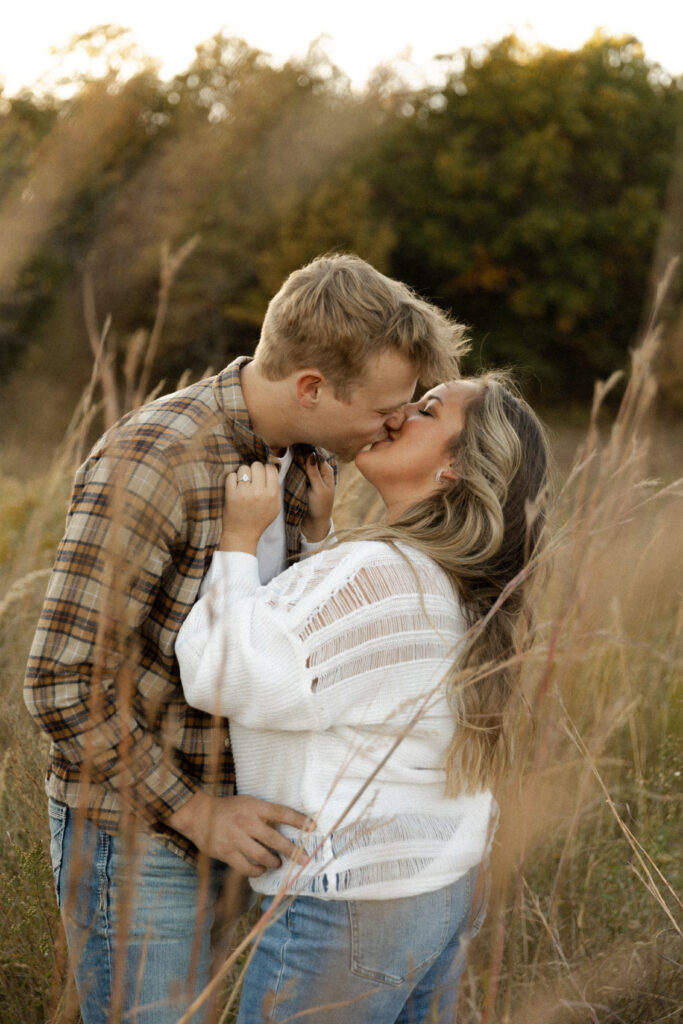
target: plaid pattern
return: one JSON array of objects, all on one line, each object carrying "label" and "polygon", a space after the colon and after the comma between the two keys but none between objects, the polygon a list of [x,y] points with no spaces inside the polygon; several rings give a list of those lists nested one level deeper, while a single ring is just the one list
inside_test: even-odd
[{"label": "plaid pattern", "polygon": [[[225,722],[189,707],[184,701],[174,651],[176,634],[193,603],[220,536],[225,477],[242,463],[273,460],[267,446],[252,432],[240,385],[241,357],[216,376],[159,399],[126,416],[101,438],[77,473],[64,536],[59,547],[27,666],[25,700],[30,712],[52,739],[46,783],[47,794],[64,803],[86,808],[87,816],[106,832],[117,832],[126,814],[142,815],[166,844],[188,860],[197,855],[193,845],[162,822],[199,787],[218,796],[234,793],[234,769]],[[286,482],[286,529],[289,556],[294,557],[300,550],[300,523],[306,511],[307,478],[303,466],[312,448],[296,444]]]}]

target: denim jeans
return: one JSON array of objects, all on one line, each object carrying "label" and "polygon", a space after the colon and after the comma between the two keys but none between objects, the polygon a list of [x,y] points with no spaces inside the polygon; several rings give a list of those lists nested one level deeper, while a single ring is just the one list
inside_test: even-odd
[{"label": "denim jeans", "polygon": [[[212,861],[203,880],[199,871],[153,838],[140,832],[133,835],[137,845],[134,858],[126,839],[107,834],[60,803],[50,800],[51,852],[55,885],[85,1024],[175,1024],[209,980],[212,960],[211,933],[218,899],[225,874],[225,866]],[[192,1024],[205,1024],[207,1013],[206,1007],[192,1015]]]},{"label": "denim jeans", "polygon": [[[246,972],[237,1024],[263,1024],[300,1019],[318,1024],[419,1024],[423,1022],[453,1022],[455,1013],[459,980],[464,966],[468,941],[480,928],[485,915],[487,870],[477,887],[478,867],[449,887],[414,897],[377,901],[341,901],[298,896],[276,911],[273,922],[264,930]],[[273,897],[261,901],[264,914],[271,905]]]}]

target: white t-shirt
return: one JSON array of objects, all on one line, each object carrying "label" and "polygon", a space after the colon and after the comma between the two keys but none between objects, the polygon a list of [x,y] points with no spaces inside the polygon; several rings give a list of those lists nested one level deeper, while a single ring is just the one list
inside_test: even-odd
[{"label": "white t-shirt", "polygon": [[280,463],[278,471],[278,477],[282,498],[279,515],[268,526],[259,540],[257,548],[257,558],[259,570],[260,583],[265,584],[287,567],[287,547],[285,527],[285,484],[287,473],[292,461],[291,449],[287,448],[283,456],[278,456]]}]

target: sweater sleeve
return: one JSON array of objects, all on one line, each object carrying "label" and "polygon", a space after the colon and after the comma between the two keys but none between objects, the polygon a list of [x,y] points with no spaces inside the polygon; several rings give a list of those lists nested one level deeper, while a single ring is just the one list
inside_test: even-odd
[{"label": "sweater sleeve", "polygon": [[[266,586],[259,586],[257,561],[253,556],[234,552],[215,552],[205,593],[195,605],[178,634],[176,649],[183,688],[189,704],[207,712],[224,715],[248,727],[294,730],[325,729],[341,719],[349,705],[368,694],[368,679],[377,663],[379,652],[386,655],[388,638],[397,641],[400,624],[394,604],[401,591],[394,576],[396,565],[368,564],[362,545],[354,544],[319,553],[294,566]],[[401,645],[405,660],[416,661],[425,656],[424,644],[407,642]],[[335,666],[353,666],[354,681],[335,681]],[[419,607],[415,578],[403,582],[412,604]]]},{"label": "sweater sleeve", "polygon": [[289,627],[285,593],[272,599],[272,586],[260,586],[257,558],[240,552],[214,552],[204,591],[180,629],[176,642],[176,651],[184,694],[189,705],[206,712],[230,717],[252,727],[265,727],[275,719],[281,728],[317,728],[318,722],[307,692],[305,658],[301,641]]}]

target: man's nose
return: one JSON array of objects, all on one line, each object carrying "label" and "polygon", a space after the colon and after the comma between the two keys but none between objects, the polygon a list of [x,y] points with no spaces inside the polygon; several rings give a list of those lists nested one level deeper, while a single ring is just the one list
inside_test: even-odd
[{"label": "man's nose", "polygon": [[406,417],[406,412],[405,407],[401,407],[394,411],[385,421],[385,428],[392,430],[399,430],[405,421]]}]

